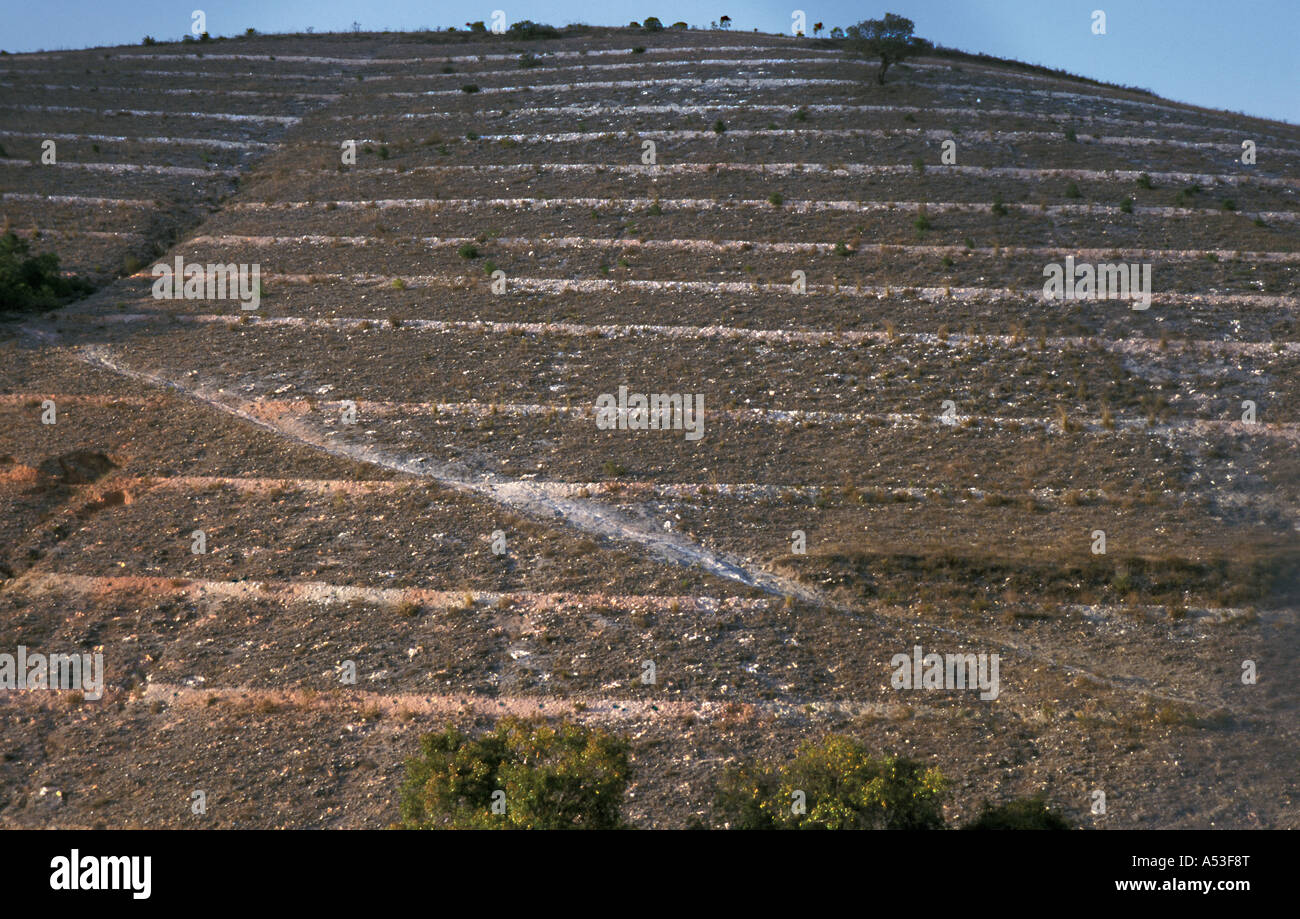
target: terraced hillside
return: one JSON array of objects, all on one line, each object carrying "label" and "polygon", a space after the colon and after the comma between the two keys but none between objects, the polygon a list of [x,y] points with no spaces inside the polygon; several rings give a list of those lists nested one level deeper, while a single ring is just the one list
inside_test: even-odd
[{"label": "terraced hillside", "polygon": [[[5,57],[0,65],[0,211],[11,229],[107,285],[86,301],[0,326],[0,650],[103,651],[105,698],[37,691],[0,693],[0,822],[8,826],[379,827],[395,821],[401,767],[420,734],[448,723],[485,727],[503,714],[562,715],[630,736],[636,777],[624,810],[639,827],[680,827],[705,816],[720,767],[833,731],[939,766],[954,781],[953,820],[992,800],[1042,791],[1077,824],[1093,827],[1297,827],[1296,552],[1300,423],[1300,129],[1018,68],[936,57],[890,68],[890,82],[828,43],[760,35],[608,32],[537,42],[427,34],[275,38]],[[891,659],[920,645],[928,652],[1000,655],[1000,693],[891,688]],[[1151,265],[1151,302],[1044,298],[1044,266],[1065,261]],[[155,299],[150,263],[260,266],[258,309],[227,299]],[[703,432],[600,428],[597,398],[621,390],[703,397]],[[46,138],[57,140],[57,164],[39,162]],[[206,791],[207,814],[191,813],[192,791]]]}]

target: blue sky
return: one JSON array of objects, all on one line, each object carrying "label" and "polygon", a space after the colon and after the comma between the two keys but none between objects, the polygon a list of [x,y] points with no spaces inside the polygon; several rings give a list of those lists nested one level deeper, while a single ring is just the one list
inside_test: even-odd
[{"label": "blue sky", "polygon": [[[203,9],[212,35],[234,35],[251,26],[262,32],[347,30],[355,20],[366,29],[408,30],[463,25],[469,19],[489,20],[496,9],[504,10],[508,21],[527,19],[559,25],[575,22],[618,26],[653,15],[667,24],[679,19],[704,28],[724,14],[732,16],[734,30],[789,31],[794,9],[803,9],[809,24],[845,25],[893,11],[915,20],[918,34],[941,44],[1056,67],[1103,80],[1144,87],[1175,100],[1300,123],[1300,0],[1080,0],[888,0],[884,3],[751,0],[745,3],[642,0],[593,3],[576,0],[493,0],[456,3],[395,0],[366,4],[336,0],[186,0],[57,0],[50,4],[0,0],[0,47],[11,52],[138,43],[143,34],[174,40],[189,30],[192,10]],[[1092,34],[1092,11],[1105,11],[1107,35]]]}]

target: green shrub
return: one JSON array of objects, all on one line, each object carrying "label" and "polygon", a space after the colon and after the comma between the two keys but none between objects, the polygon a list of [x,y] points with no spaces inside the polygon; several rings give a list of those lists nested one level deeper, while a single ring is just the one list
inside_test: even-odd
[{"label": "green shrub", "polygon": [[1134,207],[1134,201],[1130,198],[1126,198],[1120,203],[1120,208],[1123,213],[1132,214]]},{"label": "green shrub", "polygon": [[1042,794],[1016,799],[994,806],[986,802],[979,816],[965,825],[962,829],[981,830],[1067,830],[1072,828],[1069,822],[1057,812],[1051,809]]},{"label": "green shrub", "polygon": [[469,259],[473,259],[479,257],[479,251],[476,246],[470,243],[465,243],[458,248],[458,253],[462,258]]},{"label": "green shrub", "polygon": [[[827,829],[943,829],[941,801],[946,782],[940,773],[907,759],[869,756],[863,747],[847,737],[831,735],[820,742],[806,742],[799,749],[794,760],[784,766],[752,763],[730,768],[721,776],[711,812],[715,825],[736,829],[822,828]],[[798,791],[803,793],[803,813],[798,812]]]},{"label": "green shrub", "polygon": [[642,25],[643,30],[647,32],[655,32],[662,31],[664,28],[661,21],[655,16],[645,18]]},{"label": "green shrub", "polygon": [[523,39],[530,39],[555,38],[560,36],[559,30],[549,25],[537,23],[530,20],[521,20],[511,24],[506,33],[510,38]]},{"label": "green shrub", "polygon": [[95,287],[83,278],[65,277],[60,273],[58,256],[52,252],[30,257],[30,243],[9,232],[0,237],[0,311],[26,311],[52,309],[68,301],[89,294]]},{"label": "green shrub", "polygon": [[914,222],[914,225],[918,232],[922,233],[932,229],[932,223],[929,218],[925,213],[921,213]]},{"label": "green shrub", "polygon": [[992,214],[999,217],[1006,216],[1009,212],[1000,195],[995,195],[991,210]]},{"label": "green shrub", "polygon": [[461,87],[462,92],[469,94],[475,93],[479,92],[479,87],[475,84],[466,84]]},{"label": "green shrub", "polygon": [[1080,190],[1075,182],[1071,181],[1067,186],[1065,193],[1065,197],[1075,199],[1082,197]]},{"label": "green shrub", "polygon": [[714,132],[718,134],[724,133],[726,131],[726,127],[725,123],[722,119],[718,119],[715,123],[713,127]]},{"label": "green shrub", "polygon": [[769,196],[768,200],[770,204],[776,207],[780,207],[783,203],[783,196],[778,192],[774,192]]},{"label": "green shrub", "polygon": [[[627,741],[598,729],[567,723],[553,725],[511,718],[499,721],[494,730],[473,739],[453,727],[421,737],[419,755],[409,760],[400,798],[401,829],[616,829],[625,825],[619,810],[630,775]],[[494,811],[494,797],[499,800],[504,792],[504,814]]]},{"label": "green shrub", "polygon": [[1137,183],[1139,187],[1150,190],[1154,188],[1152,180],[1149,174],[1145,173],[1141,173],[1138,178]]},{"label": "green shrub", "polygon": [[632,54],[644,54],[646,49],[642,46],[635,46],[632,50]]}]

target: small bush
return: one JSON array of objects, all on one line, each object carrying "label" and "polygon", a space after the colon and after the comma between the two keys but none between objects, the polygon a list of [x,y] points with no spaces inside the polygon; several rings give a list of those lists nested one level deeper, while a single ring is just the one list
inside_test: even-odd
[{"label": "small bush", "polygon": [[528,20],[521,20],[510,25],[506,34],[512,38],[532,40],[546,38],[555,38],[560,36],[559,31],[552,26],[538,23]]},{"label": "small bush", "polygon": [[64,277],[59,270],[59,257],[52,252],[30,257],[30,244],[10,231],[0,237],[0,311],[27,311],[51,309],[71,300],[89,294],[95,287],[84,279],[76,277]]},{"label": "small bush", "polygon": [[925,232],[932,229],[932,223],[929,218],[925,213],[921,213],[914,222],[914,225],[918,232]]},{"label": "small bush", "polygon": [[726,124],[722,119],[718,119],[713,126],[713,131],[718,134],[724,133],[726,130]]},{"label": "small bush", "polygon": [[999,217],[1006,216],[1009,212],[1000,195],[996,195],[991,210],[993,215]]},{"label": "small bush", "polygon": [[1134,201],[1130,198],[1126,198],[1120,203],[1120,208],[1123,213],[1132,214],[1134,207]]},{"label": "small bush", "polygon": [[1069,822],[1061,815],[1051,809],[1042,794],[1035,796],[1017,799],[995,806],[986,802],[980,815],[962,828],[971,830],[1068,830],[1072,828]]},{"label": "small bush", "polygon": [[1237,207],[1233,199],[1224,199],[1221,203],[1221,208],[1226,211],[1236,211]]},{"label": "small bush", "polygon": [[783,196],[778,192],[774,192],[768,197],[768,202],[775,207],[780,207],[783,203]]},{"label": "small bush", "polygon": [[1068,127],[1065,132],[1065,137],[1068,142],[1077,142],[1077,135],[1073,127]]},{"label": "small bush", "polygon": [[846,257],[851,254],[851,250],[846,243],[842,241],[838,241],[835,246],[835,254],[844,257]]},{"label": "small bush", "polygon": [[479,87],[475,84],[465,84],[461,86],[462,93],[471,94],[479,92]]},{"label": "small bush", "polygon": [[[623,795],[631,775],[627,742],[598,729],[565,723],[554,726],[511,718],[500,721],[492,732],[471,739],[453,727],[421,737],[419,754],[408,761],[400,799],[401,829],[617,829],[625,825],[620,812]],[[494,812],[493,803],[504,793],[504,813]]]},{"label": "small bush", "polygon": [[642,46],[635,46],[632,50],[632,54],[644,54],[646,49]]},{"label": "small bush", "polygon": [[1065,193],[1065,198],[1077,199],[1082,197],[1080,190],[1075,182],[1071,181],[1067,186]]},{"label": "small bush", "polygon": [[664,29],[661,21],[655,16],[645,18],[642,25],[643,30],[647,32],[658,32]]},{"label": "small bush", "polygon": [[1152,180],[1149,174],[1145,173],[1141,173],[1138,178],[1137,183],[1140,188],[1149,190],[1154,188]]},{"label": "small bush", "polygon": [[153,46],[157,44],[157,41],[151,36],[147,35],[142,38],[141,44],[144,46]]},{"label": "small bush", "polygon": [[[725,771],[718,784],[712,810],[714,825],[735,829],[825,828],[830,829],[943,829],[941,800],[947,782],[939,772],[907,759],[870,756],[856,741],[833,734],[820,742],[807,742],[800,747],[793,761],[784,765],[748,763]],[[794,805],[800,798],[802,792],[803,812]]]},{"label": "small bush", "polygon": [[469,242],[459,246],[458,253],[462,258],[469,259],[474,259],[479,257],[479,251],[477,247]]}]

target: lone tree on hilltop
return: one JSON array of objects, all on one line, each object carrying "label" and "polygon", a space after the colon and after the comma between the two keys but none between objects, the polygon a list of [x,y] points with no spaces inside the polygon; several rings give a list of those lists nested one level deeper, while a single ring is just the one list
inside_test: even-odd
[{"label": "lone tree on hilltop", "polygon": [[928,41],[913,36],[914,24],[911,20],[893,13],[886,13],[883,19],[863,21],[847,28],[845,33],[851,47],[863,54],[880,59],[881,64],[877,74],[877,84],[884,85],[886,72],[891,65],[932,47]]}]

